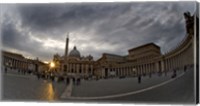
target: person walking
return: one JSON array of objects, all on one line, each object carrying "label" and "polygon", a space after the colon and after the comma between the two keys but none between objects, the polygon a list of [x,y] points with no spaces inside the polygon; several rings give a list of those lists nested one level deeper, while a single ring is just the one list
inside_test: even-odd
[{"label": "person walking", "polygon": [[139,75],[138,78],[138,83],[141,83],[141,75]]},{"label": "person walking", "polygon": [[5,73],[7,73],[7,68],[5,66]]},{"label": "person walking", "polygon": [[187,68],[188,67],[184,66],[184,72],[186,72]]}]

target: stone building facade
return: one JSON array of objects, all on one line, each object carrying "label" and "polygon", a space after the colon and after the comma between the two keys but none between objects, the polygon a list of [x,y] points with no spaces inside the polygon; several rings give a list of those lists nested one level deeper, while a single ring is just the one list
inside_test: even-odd
[{"label": "stone building facade", "polygon": [[2,66],[5,68],[15,69],[22,70],[28,70],[28,65],[29,65],[27,60],[20,54],[12,53],[13,52],[2,51],[2,58],[3,56],[2,61]]},{"label": "stone building facade", "polygon": [[[100,72],[96,72],[97,76],[104,77],[116,77],[131,76],[135,76],[140,74],[144,74],[151,73],[155,72],[156,65],[154,62],[156,59],[157,58],[161,56],[160,47],[154,44],[154,43],[150,43],[128,50],[128,55],[126,56],[122,56],[111,54],[104,53],[102,57],[96,61],[96,65],[95,70]],[[148,67],[148,71],[147,69]]]},{"label": "stone building facade", "polygon": [[60,54],[55,54],[53,60],[53,61],[56,65],[55,71],[57,71],[57,74],[70,77],[88,77],[93,75],[94,73],[94,61],[92,56],[91,55],[85,56],[81,56],[81,54],[78,49],[77,49],[75,45],[74,47],[69,53],[68,55],[69,38],[67,36],[66,41],[65,54],[62,56],[58,55]]},{"label": "stone building facade", "polygon": [[34,59],[28,59],[23,56],[24,55],[19,54],[6,51],[1,51],[2,58],[1,62],[2,64],[1,66],[2,70],[6,70],[4,69],[9,70],[15,72],[35,72],[44,71],[40,69],[41,66],[45,64],[37,59],[33,60]]}]

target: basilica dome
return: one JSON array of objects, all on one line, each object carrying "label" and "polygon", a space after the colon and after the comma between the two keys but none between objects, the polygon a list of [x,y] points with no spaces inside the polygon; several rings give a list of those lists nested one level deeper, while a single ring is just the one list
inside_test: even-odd
[{"label": "basilica dome", "polygon": [[76,48],[76,46],[74,46],[73,50],[69,53],[69,57],[73,57],[80,58],[81,56],[80,57],[80,53]]}]

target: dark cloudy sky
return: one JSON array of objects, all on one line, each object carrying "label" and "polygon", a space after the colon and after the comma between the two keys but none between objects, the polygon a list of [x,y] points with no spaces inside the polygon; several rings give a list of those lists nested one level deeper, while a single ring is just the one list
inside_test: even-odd
[{"label": "dark cloudy sky", "polygon": [[52,59],[53,54],[58,53],[62,56],[64,54],[65,42],[67,32],[70,32],[70,42],[69,49],[71,50],[75,44],[81,55],[85,56],[90,54],[94,56],[95,59],[100,58],[103,52],[121,55],[127,55],[127,50],[147,43],[153,42],[161,47],[162,53],[164,53],[179,43],[185,36],[185,21],[182,12],[189,11],[193,14],[194,12],[195,2],[133,2],[131,3],[88,3],[80,4],[82,3],[44,4],[0,4],[1,8],[1,23],[0,21],[1,31],[2,49],[24,54],[26,56],[34,58],[38,57],[42,60],[47,61]]}]

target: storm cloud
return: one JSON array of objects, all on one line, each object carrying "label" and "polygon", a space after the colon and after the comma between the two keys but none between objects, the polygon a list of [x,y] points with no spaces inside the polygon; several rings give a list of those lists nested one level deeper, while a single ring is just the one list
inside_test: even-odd
[{"label": "storm cloud", "polygon": [[166,52],[177,45],[185,36],[185,21],[183,15],[184,11],[190,11],[193,15],[194,11],[195,2],[133,2],[129,3],[74,3],[52,4],[1,4],[1,25],[2,45],[4,50],[9,50],[18,52],[34,58],[38,57],[42,60],[51,60],[54,53],[58,53],[62,56],[64,54],[65,42],[67,33],[70,32],[70,44],[69,46],[70,50],[76,45],[81,54],[85,56],[91,54],[97,60],[104,52],[122,55],[127,55],[127,50],[147,43],[153,42],[161,47],[162,53]]}]

